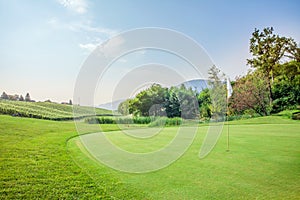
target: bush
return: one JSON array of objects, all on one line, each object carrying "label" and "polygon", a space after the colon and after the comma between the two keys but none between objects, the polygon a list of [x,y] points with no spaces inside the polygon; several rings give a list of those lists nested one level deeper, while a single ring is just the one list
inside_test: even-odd
[{"label": "bush", "polygon": [[133,123],[136,124],[149,124],[151,122],[151,118],[149,117],[134,117],[133,119]]},{"label": "bush", "polygon": [[149,127],[164,126],[177,126],[182,124],[182,118],[177,117],[173,118],[161,117],[156,118],[154,121],[152,121],[149,126]]},{"label": "bush", "polygon": [[151,118],[149,117],[134,117],[133,119],[128,117],[129,118],[125,118],[103,117],[98,118],[96,117],[89,117],[91,118],[86,118],[84,121],[89,124],[134,124],[148,124],[151,122]]},{"label": "bush", "polygon": [[92,124],[116,124],[116,120],[110,117],[100,117],[102,118],[90,117],[92,118],[87,118],[83,121],[85,121],[85,123]]},{"label": "bush", "polygon": [[117,124],[133,124],[134,123],[132,118],[127,117],[123,117],[121,118],[117,118],[116,121]]}]

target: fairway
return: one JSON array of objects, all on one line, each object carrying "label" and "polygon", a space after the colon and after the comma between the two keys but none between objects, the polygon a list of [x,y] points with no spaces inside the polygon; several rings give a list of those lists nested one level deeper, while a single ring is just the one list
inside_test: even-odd
[{"label": "fairway", "polygon": [[[92,156],[86,151],[78,138],[72,139],[68,145],[70,151],[74,159],[81,167],[89,172],[95,179],[104,172],[114,174],[121,182],[143,191],[149,199],[263,199],[296,199],[300,198],[300,143],[299,122],[277,117],[265,117],[261,118],[237,121],[232,122],[230,126],[230,151],[226,152],[226,130],[225,128],[222,135],[214,150],[205,159],[199,159],[198,154],[208,127],[204,126],[200,127],[194,142],[185,154],[173,164],[168,167],[158,171],[144,174],[136,174],[124,173],[113,170],[102,165]],[[144,140],[129,137],[120,131],[108,132],[106,135],[113,143],[124,150],[137,153],[150,152],[163,147],[175,136],[178,128],[166,128],[156,137]],[[97,144],[97,133],[82,136],[83,142],[87,138]],[[77,151],[79,146],[82,151]]]},{"label": "fairway", "polygon": [[[300,199],[300,143],[299,122],[277,116],[265,117],[231,122],[230,129],[230,152],[226,152],[226,128],[212,152],[205,158],[200,161],[198,154],[208,127],[204,125],[199,127],[195,140],[185,154],[168,167],[151,173],[139,174],[122,173],[100,164],[86,150],[79,139],[73,122],[59,122],[4,116],[0,116],[0,156],[0,186],[0,199],[54,199],[58,198],[65,199],[184,199]],[[122,134],[116,125],[103,125],[104,130],[111,141],[125,150],[139,153],[153,151],[163,147],[173,138],[176,127],[166,128],[156,136],[141,140]],[[84,124],[89,130],[96,125]]]}]

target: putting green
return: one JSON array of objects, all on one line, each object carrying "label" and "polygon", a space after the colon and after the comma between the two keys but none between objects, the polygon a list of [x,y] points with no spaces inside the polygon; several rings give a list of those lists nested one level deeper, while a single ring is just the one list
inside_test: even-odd
[{"label": "putting green", "polygon": [[[154,172],[142,174],[134,174],[121,172],[114,170],[99,163],[96,157],[92,156],[86,149],[78,137],[69,141],[68,148],[75,162],[90,174],[95,180],[102,174],[110,174],[120,180],[120,182],[144,192],[148,198],[153,199],[250,199],[297,199],[300,195],[300,122],[278,117],[266,117],[254,119],[235,121],[230,126],[230,151],[226,152],[227,139],[226,126],[217,144],[211,153],[205,159],[199,159],[198,154],[208,128],[207,126],[200,127],[194,141],[186,153],[175,162],[166,168]],[[106,133],[107,137],[116,145],[125,150],[138,153],[150,152],[163,147],[170,142],[174,136],[174,131],[177,128],[166,128],[155,137],[146,140],[142,140],[124,135],[121,131]],[[96,135],[90,135],[92,139]],[[151,163],[145,163],[145,165],[151,165]],[[77,147],[81,146],[81,150]]]}]

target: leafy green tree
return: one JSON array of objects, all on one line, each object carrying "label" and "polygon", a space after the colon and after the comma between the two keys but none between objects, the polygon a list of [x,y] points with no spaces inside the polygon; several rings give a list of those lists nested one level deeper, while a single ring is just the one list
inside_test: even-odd
[{"label": "leafy green tree", "polygon": [[130,99],[128,99],[124,101],[119,104],[118,108],[118,112],[122,114],[123,115],[129,115],[129,105]]},{"label": "leafy green tree", "polygon": [[135,98],[129,101],[129,113],[132,114],[139,116],[148,116],[152,113],[149,113],[150,110],[155,113],[160,113],[161,111],[161,106],[157,106],[153,107],[151,106],[158,105],[164,105],[165,102],[166,88],[162,88],[161,85],[157,84],[153,84],[151,87],[137,94]]},{"label": "leafy green tree", "polygon": [[292,109],[296,107],[298,105],[300,105],[300,62],[292,61],[278,66],[277,72],[272,89],[274,101],[273,102],[273,112],[277,112],[281,111],[285,109]]},{"label": "leafy green tree", "polygon": [[268,27],[263,29],[263,31],[259,31],[258,29],[255,29],[250,40],[250,52],[254,58],[247,60],[249,65],[256,69],[260,70],[264,75],[266,77],[269,94],[269,102],[271,106],[273,96],[272,93],[272,83],[274,79],[274,69],[280,62],[283,57],[290,49],[290,44],[294,41],[290,38],[282,37],[273,33],[274,29],[272,27]]},{"label": "leafy green tree", "polygon": [[[198,102],[196,96],[196,94],[191,88],[187,89],[183,84],[179,87],[171,87],[170,89],[161,87],[159,84],[154,84],[149,88],[140,92],[134,99],[128,100],[128,109],[130,114],[134,114],[136,116],[159,116],[178,117],[182,117],[187,119],[191,119],[195,118],[199,116]],[[123,112],[122,110],[125,106],[127,102],[122,102],[124,103],[120,104],[119,111]]]},{"label": "leafy green tree", "polygon": [[166,110],[167,116],[170,118],[177,117],[181,117],[181,113],[180,104],[178,97],[178,90],[180,90],[176,87],[172,87],[167,91],[166,96],[166,98],[164,106]]},{"label": "leafy green tree", "polygon": [[207,119],[211,118],[211,103],[210,92],[208,88],[207,88],[203,90],[202,90],[200,94],[198,95],[198,99],[200,115],[203,118],[209,118]]},{"label": "leafy green tree", "polygon": [[177,92],[177,96],[179,101],[180,107],[181,117],[187,119],[194,119],[199,117],[199,107],[196,93],[191,89],[193,88],[188,88],[188,89],[182,84],[179,88]]},{"label": "leafy green tree", "polygon": [[226,85],[224,84],[225,76],[216,66],[212,66],[209,70],[208,75],[209,73],[209,79],[208,83],[210,90],[211,106],[211,110],[212,118],[214,118],[218,120],[224,116],[226,112],[227,108],[226,93]]}]

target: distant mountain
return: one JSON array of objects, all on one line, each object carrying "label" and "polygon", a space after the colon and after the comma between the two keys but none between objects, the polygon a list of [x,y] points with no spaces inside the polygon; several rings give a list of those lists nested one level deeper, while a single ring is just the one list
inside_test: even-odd
[{"label": "distant mountain", "polygon": [[[195,92],[196,90],[198,94],[199,93],[203,90],[207,88],[208,88],[208,84],[207,80],[201,79],[195,79],[193,80],[188,81],[181,83],[187,88],[192,88]],[[181,85],[180,83],[179,87]]]},{"label": "distant mountain", "polygon": [[122,103],[122,102],[126,100],[124,99],[119,99],[121,100],[117,100],[113,102],[109,102],[104,104],[101,104],[97,106],[96,107],[108,110],[117,110],[120,103]]}]

